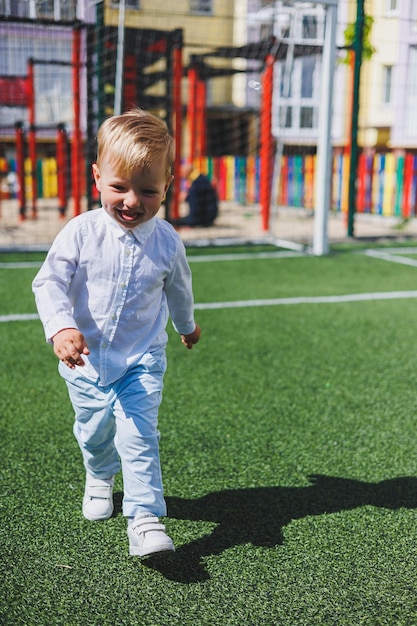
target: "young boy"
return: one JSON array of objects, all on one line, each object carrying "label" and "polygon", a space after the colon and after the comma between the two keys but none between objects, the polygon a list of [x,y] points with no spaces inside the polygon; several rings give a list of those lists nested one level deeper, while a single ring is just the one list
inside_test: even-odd
[{"label": "young boy", "polygon": [[158,518],[166,514],[159,458],[159,434],[157,423],[166,366],[166,327],[169,314],[184,345],[189,349],[200,340],[200,328],[194,321],[191,275],[181,240],[171,225],[155,217],[173,178],[171,171],[174,154],[173,140],[162,120],[139,108],[107,119],[99,129],[97,163],[93,165],[94,181],[101,194],[102,208],[81,214],[70,221],[57,236],[33,284],[37,307],[46,335],[60,361],[58,370],[66,383],[75,414],[74,433],[82,453],[86,474],[83,514],[88,520],[106,520],[113,514],[112,490],[115,474],[122,469],[124,488],[123,512],[128,518],[128,535],[131,555],[147,556],[154,553],[174,551],[174,545]]}]

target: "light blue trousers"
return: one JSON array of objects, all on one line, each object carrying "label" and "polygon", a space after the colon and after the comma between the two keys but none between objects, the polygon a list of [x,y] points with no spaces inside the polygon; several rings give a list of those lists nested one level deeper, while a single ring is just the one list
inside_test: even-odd
[{"label": "light blue trousers", "polygon": [[123,505],[123,515],[130,517],[145,513],[151,513],[157,516],[166,516],[166,504],[164,498],[159,453],[158,411],[162,399],[163,379],[166,367],[165,349],[152,353],[147,353],[118,380],[107,386],[102,386],[82,376],[79,371],[70,369],[60,362],[59,370],[67,385],[69,394],[75,413],[74,433],[82,453],[86,471],[95,478],[106,479],[114,475],[122,468],[124,492]]}]

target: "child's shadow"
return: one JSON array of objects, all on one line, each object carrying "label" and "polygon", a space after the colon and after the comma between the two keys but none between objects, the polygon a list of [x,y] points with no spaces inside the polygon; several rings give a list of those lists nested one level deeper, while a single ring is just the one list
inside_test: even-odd
[{"label": "child's shadow", "polygon": [[311,483],[308,487],[266,487],[230,490],[214,492],[197,499],[189,499],[174,497],[167,497],[168,513],[170,518],[198,521],[209,521],[218,524],[212,533],[182,546],[171,557],[157,556],[148,558],[143,564],[160,572],[167,578],[178,582],[189,583],[207,580],[209,576],[201,561],[202,557],[219,554],[230,547],[251,542],[254,546],[271,547],[282,544],[282,528],[292,520],[309,516],[348,510],[365,505],[394,509],[402,507],[417,508],[417,478],[403,477],[386,480],[376,483],[368,483],[350,479],[314,475],[309,478]]}]

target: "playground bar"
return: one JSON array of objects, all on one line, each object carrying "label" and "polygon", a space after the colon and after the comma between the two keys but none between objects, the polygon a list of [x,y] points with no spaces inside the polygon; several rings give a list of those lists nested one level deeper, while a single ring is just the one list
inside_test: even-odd
[{"label": "playground bar", "polygon": [[[177,155],[181,154],[182,119],[181,92],[182,68],[182,46],[175,45],[173,52],[174,75],[173,88],[174,129],[175,149]],[[180,169],[180,159],[176,158],[174,162],[173,202],[172,213],[172,217],[176,220],[179,216],[179,205],[181,176]]]},{"label": "playground bar", "polygon": [[188,123],[189,143],[188,160],[191,164],[194,161],[196,153],[195,148],[196,122],[196,95],[197,73],[198,71],[196,65],[191,64],[188,71],[188,96],[187,115]]},{"label": "playground bar", "polygon": [[206,82],[198,77],[196,85],[196,106],[197,116],[196,127],[197,155],[201,160],[206,154],[206,118],[205,114],[206,108]]},{"label": "playground bar", "polygon": [[72,58],[72,75],[73,97],[73,113],[74,121],[72,143],[72,183],[74,207],[73,210],[74,216],[80,215],[81,209],[81,141],[80,118],[80,74],[81,62],[80,58],[81,54],[81,33],[79,28],[73,28],[73,35]]},{"label": "playground bar", "polygon": [[37,187],[36,158],[36,137],[35,114],[35,99],[34,76],[34,59],[30,58],[28,61],[27,75],[28,95],[28,117],[29,121],[28,138],[29,155],[30,159],[31,167],[30,173],[31,181],[32,209],[32,218],[37,218],[37,199],[38,191]]},{"label": "playground bar", "polygon": [[274,60],[273,55],[268,54],[266,58],[265,68],[262,76],[263,96],[263,101],[261,109],[260,128],[260,149],[261,167],[260,196],[262,228],[265,232],[269,227],[271,192],[272,166],[273,147],[272,126],[272,120],[271,116],[272,112],[273,74]]},{"label": "playground bar", "polygon": [[26,203],[25,180],[25,144],[24,127],[22,122],[17,122],[15,126],[16,156],[16,172],[18,184],[19,215],[20,220],[22,221],[26,219]]},{"label": "playground bar", "polygon": [[59,124],[57,130],[56,156],[57,164],[57,182],[59,206],[58,206],[60,217],[64,217],[66,212],[67,196],[66,182],[67,168],[66,148],[67,146],[67,134],[64,124]]}]

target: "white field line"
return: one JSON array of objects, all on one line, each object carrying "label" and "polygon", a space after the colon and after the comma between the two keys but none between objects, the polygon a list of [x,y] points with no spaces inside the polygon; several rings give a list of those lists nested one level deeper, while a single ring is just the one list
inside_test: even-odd
[{"label": "white field line", "polygon": [[41,267],[42,263],[43,262],[3,262],[1,263],[0,264],[0,269],[7,269],[5,270],[14,269],[18,269],[37,268]]},{"label": "white field line", "polygon": [[[214,255],[203,255],[199,256],[189,255],[187,258],[190,263],[226,261],[233,261],[263,259],[294,258],[308,256],[307,252],[287,250],[285,251],[277,251],[253,253],[229,253]],[[413,248],[389,248],[382,250],[378,250],[368,249],[360,253],[373,257],[414,266],[417,266],[417,261],[411,259],[407,259],[402,256],[395,255],[413,254],[417,254],[417,247]],[[33,261],[35,262],[4,262],[0,263],[0,269],[14,269],[37,268],[41,266],[42,262]]]},{"label": "white field line", "polygon": [[[212,310],[217,309],[240,308],[289,305],[308,304],[329,304],[371,301],[405,299],[412,299],[417,298],[417,291],[397,291],[395,292],[380,292],[370,293],[348,294],[336,296],[298,297],[287,298],[267,299],[236,301],[229,301],[205,303],[196,303],[194,306],[195,310]],[[10,314],[8,315],[0,315],[0,323],[5,322],[28,321],[39,319],[37,314]]]},{"label": "white field line", "polygon": [[[253,253],[229,253],[214,255],[204,255],[198,256],[190,255],[187,257],[189,262],[195,263],[200,262],[225,261],[234,261],[260,259],[289,258],[293,258],[309,256],[306,252],[290,250],[284,251],[277,251]],[[390,260],[404,264],[404,257],[395,255],[417,254],[417,247],[396,248],[388,248],[381,250],[368,249],[360,252],[361,254],[385,260]],[[25,262],[0,262],[0,269],[14,269],[37,268],[42,265],[42,261]],[[406,259],[405,264],[417,265],[414,260]]]},{"label": "white field line", "polygon": [[23,321],[27,321],[38,320],[39,318],[37,314],[9,314],[7,315],[0,315],[0,323],[7,322]]},{"label": "white field line", "polygon": [[[275,252],[243,253],[232,253],[213,255],[204,255],[198,256],[190,255],[187,258],[190,263],[204,262],[227,261],[253,260],[260,259],[290,258],[306,256],[306,253],[295,251],[277,251]],[[42,262],[4,262],[0,264],[0,269],[14,269],[37,268],[41,266]]]},{"label": "white field line", "polygon": [[[417,246],[412,247],[412,246],[408,247],[395,247],[383,248],[379,249],[379,252],[383,253],[394,254],[413,254],[417,255]],[[373,250],[375,249],[371,249],[369,250]]]},{"label": "white field line", "polygon": [[221,261],[234,261],[247,260],[266,259],[287,258],[302,257],[307,255],[305,253],[294,251],[280,251],[275,252],[244,253],[228,253],[215,255],[187,256],[187,260],[191,263]]},{"label": "white field line", "polygon": [[[363,252],[367,256],[394,263],[396,263],[414,267],[417,267],[417,259],[413,259],[397,254],[393,254],[389,251],[374,250],[370,249]],[[412,249],[406,249],[404,250],[398,249],[395,250],[404,254],[411,253],[417,254],[417,248]]]},{"label": "white field line", "polygon": [[407,299],[417,298],[417,291],[399,291],[395,292],[379,292],[371,293],[349,294],[336,296],[300,297],[271,299],[223,302],[203,303],[195,303],[195,310],[201,310],[232,308],[257,307],[268,306],[292,305],[303,304],[324,304],[384,300]]},{"label": "white field line", "polygon": [[[288,298],[266,299],[224,302],[201,303],[195,303],[195,310],[206,310],[270,306],[306,304],[325,304],[383,300],[406,299],[417,298],[417,291],[398,291],[394,292],[383,292],[352,294],[348,294],[336,296],[296,297]],[[234,260],[247,260],[255,258],[278,258],[306,256],[302,253],[287,251],[285,252],[270,252],[251,254],[238,254],[208,255],[197,257],[189,257],[190,262],[200,262]],[[417,267],[417,260],[409,259],[391,254],[389,248],[385,251],[368,250],[362,251],[366,255],[372,257]],[[0,316],[0,323],[18,321],[30,321],[39,319],[37,314],[9,314]],[[38,267],[42,264],[37,262],[29,263],[0,263],[0,269],[31,267]],[[396,248],[391,251],[405,253],[417,253],[417,248]]]}]

